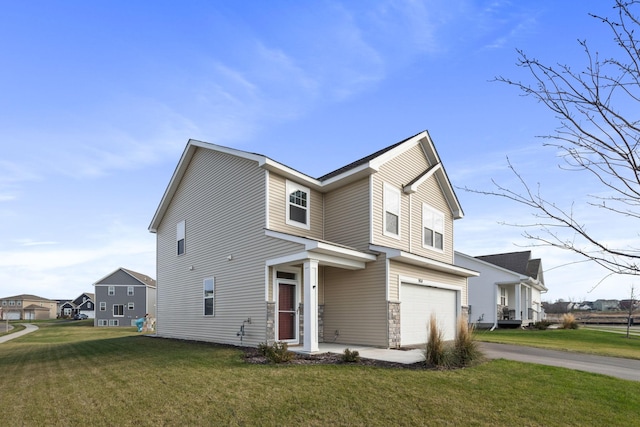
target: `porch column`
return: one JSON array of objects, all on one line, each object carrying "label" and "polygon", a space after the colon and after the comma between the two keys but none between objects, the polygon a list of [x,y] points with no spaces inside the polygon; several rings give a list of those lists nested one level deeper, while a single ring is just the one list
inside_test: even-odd
[{"label": "porch column", "polygon": [[304,311],[303,315],[304,329],[304,334],[303,351],[309,353],[319,351],[317,331],[318,331],[318,260],[308,259],[304,263]]},{"label": "porch column", "polygon": [[518,320],[522,320],[521,312],[522,308],[521,293],[521,288],[522,286],[519,282],[515,287],[515,303],[516,301],[515,307],[516,315],[515,319]]}]

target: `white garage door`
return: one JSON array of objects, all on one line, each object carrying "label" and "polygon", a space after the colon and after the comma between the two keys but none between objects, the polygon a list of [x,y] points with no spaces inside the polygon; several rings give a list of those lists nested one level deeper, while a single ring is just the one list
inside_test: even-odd
[{"label": "white garage door", "polygon": [[401,345],[405,346],[425,343],[427,339],[427,326],[432,313],[436,314],[436,320],[445,340],[453,340],[455,337],[457,313],[457,296],[456,291],[446,289],[403,283],[401,290]]}]

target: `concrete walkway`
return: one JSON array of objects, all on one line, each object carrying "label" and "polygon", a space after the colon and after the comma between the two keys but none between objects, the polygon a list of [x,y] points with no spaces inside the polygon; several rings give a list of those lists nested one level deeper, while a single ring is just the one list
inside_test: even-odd
[{"label": "concrete walkway", "polygon": [[373,347],[354,345],[347,345],[328,343],[319,343],[319,353],[328,353],[343,354],[345,349],[348,348],[353,351],[358,351],[361,357],[370,359],[407,364],[411,364],[424,361],[425,360],[423,351],[419,349],[401,350],[375,348]]},{"label": "concrete walkway", "polygon": [[503,359],[540,364],[596,373],[634,381],[640,381],[640,360],[601,356],[580,353],[560,351],[513,345],[479,342],[480,347],[485,356],[491,359]]},{"label": "concrete walkway", "polygon": [[26,323],[21,324],[26,327],[25,328],[25,329],[20,331],[1,336],[0,337],[0,344],[10,340],[27,334],[35,331],[39,329],[38,327],[32,324]]}]

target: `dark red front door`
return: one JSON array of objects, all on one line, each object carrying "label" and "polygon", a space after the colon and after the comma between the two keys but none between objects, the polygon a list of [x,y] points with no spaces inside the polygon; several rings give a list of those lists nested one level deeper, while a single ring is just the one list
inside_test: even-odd
[{"label": "dark red front door", "polygon": [[295,339],[295,324],[296,318],[295,301],[296,299],[295,294],[296,286],[294,285],[281,283],[279,284],[278,307],[278,334],[278,340],[291,340]]}]

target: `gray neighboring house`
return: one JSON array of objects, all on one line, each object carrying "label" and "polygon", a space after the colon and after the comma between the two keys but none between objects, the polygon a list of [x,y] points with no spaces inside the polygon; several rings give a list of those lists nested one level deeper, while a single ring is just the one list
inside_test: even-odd
[{"label": "gray neighboring house", "polygon": [[150,317],[155,318],[156,286],[156,281],[148,276],[140,273],[122,268],[120,268],[94,283],[95,306],[96,304],[94,326],[121,326],[128,327],[135,326],[135,320],[144,317],[147,313]]}]

